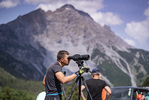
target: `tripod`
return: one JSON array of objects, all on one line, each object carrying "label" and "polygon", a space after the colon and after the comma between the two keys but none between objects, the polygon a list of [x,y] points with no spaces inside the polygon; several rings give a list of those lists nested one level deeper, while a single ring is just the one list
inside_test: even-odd
[{"label": "tripod", "polygon": [[[89,96],[91,100],[93,100],[88,88],[86,84],[85,80],[83,76],[80,75],[83,75],[79,73],[79,75],[76,79],[75,83],[70,94],[68,98],[66,98],[66,94],[64,92],[64,95],[66,99],[66,100],[70,100],[71,97],[73,93],[78,81],[79,81],[79,93],[78,100],[80,100],[81,94],[81,80],[86,88],[86,92],[87,91]],[[80,68],[80,70],[83,65],[83,61],[82,60],[79,60],[75,62],[77,63],[79,68]]]}]

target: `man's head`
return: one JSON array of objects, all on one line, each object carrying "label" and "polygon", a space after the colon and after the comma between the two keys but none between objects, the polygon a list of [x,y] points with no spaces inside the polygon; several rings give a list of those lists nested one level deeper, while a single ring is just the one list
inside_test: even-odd
[{"label": "man's head", "polygon": [[62,68],[64,65],[68,65],[70,61],[71,60],[66,59],[69,57],[69,52],[68,52],[64,50],[60,50],[57,55],[57,61],[61,64]]},{"label": "man's head", "polygon": [[96,68],[92,70],[92,75],[95,76],[96,75],[97,77],[97,74],[99,78],[100,76],[100,74],[99,69]]},{"label": "man's head", "polygon": [[99,69],[96,68],[92,70],[92,73],[97,74],[99,74]]}]

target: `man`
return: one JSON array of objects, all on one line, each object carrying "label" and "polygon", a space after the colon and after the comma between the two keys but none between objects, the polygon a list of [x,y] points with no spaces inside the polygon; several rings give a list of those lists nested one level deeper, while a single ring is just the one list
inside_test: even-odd
[{"label": "man", "polygon": [[[107,94],[107,92],[103,87],[102,91],[102,95],[101,93],[102,97],[101,96],[102,100],[107,100],[107,98],[109,98]],[[99,79],[102,80],[102,76],[103,75],[99,74]]]},{"label": "man", "polygon": [[71,81],[78,76],[78,73],[73,74],[68,76],[64,76],[63,72],[62,71],[62,67],[66,66],[64,65],[69,65],[70,60],[68,60],[69,54],[67,51],[63,50],[62,50],[58,52],[57,57],[57,62],[53,64],[47,69],[45,79],[46,95],[45,100],[62,100],[61,93],[62,95],[61,83],[63,84]]},{"label": "man", "polygon": [[[101,97],[103,96],[101,96],[103,88],[104,89],[107,91],[107,98],[105,99],[109,100],[108,99],[111,93],[111,89],[107,86],[106,82],[100,79],[100,74],[98,69],[93,69],[92,71],[93,79],[86,80],[86,83],[88,88],[93,100],[102,100],[102,98]],[[81,87],[81,96],[83,100],[86,100],[83,94],[83,89],[84,91],[85,87],[83,84]],[[89,94],[87,97],[87,100],[90,100]]]}]

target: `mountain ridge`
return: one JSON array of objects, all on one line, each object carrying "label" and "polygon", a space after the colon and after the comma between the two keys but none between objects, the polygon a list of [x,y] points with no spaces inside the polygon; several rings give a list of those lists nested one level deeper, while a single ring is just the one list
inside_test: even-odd
[{"label": "mountain ridge", "polygon": [[[70,55],[77,54],[88,54],[92,57],[88,62],[88,66],[92,69],[98,67],[102,71],[103,79],[107,81],[111,86],[127,85],[131,85],[135,86],[141,84],[144,79],[143,77],[147,77],[149,70],[147,70],[149,56],[148,51],[142,51],[144,53],[148,56],[143,55],[146,59],[141,58],[142,53],[136,53],[140,51],[140,50],[133,47],[128,44],[114,33],[109,26],[106,25],[102,26],[94,21],[88,14],[82,11],[80,12],[75,8],[71,5],[66,4],[54,11],[48,11],[46,12],[41,9],[38,9],[25,15],[19,17],[13,21],[9,22],[10,23],[0,25],[0,43],[2,48],[0,50],[4,51],[10,55],[17,60],[27,65],[27,68],[31,68],[34,73],[32,79],[37,80],[41,80],[50,64],[56,61],[56,55],[58,51],[64,49],[70,52]],[[79,68],[73,67],[66,67],[63,69],[67,70],[68,74],[72,73]],[[138,72],[136,72],[140,69],[145,69]],[[31,78],[31,74],[26,77]],[[76,65],[72,62],[72,66]],[[140,78],[137,80],[138,76]]]}]

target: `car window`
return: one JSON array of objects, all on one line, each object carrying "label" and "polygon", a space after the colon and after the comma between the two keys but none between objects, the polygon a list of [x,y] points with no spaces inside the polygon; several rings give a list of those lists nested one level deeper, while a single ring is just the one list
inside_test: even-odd
[{"label": "car window", "polygon": [[[149,90],[145,89],[141,89],[137,88],[135,90],[134,88],[133,96],[133,100],[137,100],[134,98],[136,98],[138,94],[142,94],[143,95],[146,97],[148,96],[147,93],[149,93]],[[146,98],[146,100],[147,100],[147,99]]]},{"label": "car window", "polygon": [[129,92],[129,88],[111,88],[112,92],[111,96],[110,96],[109,100],[131,100],[131,95],[133,95]]}]

